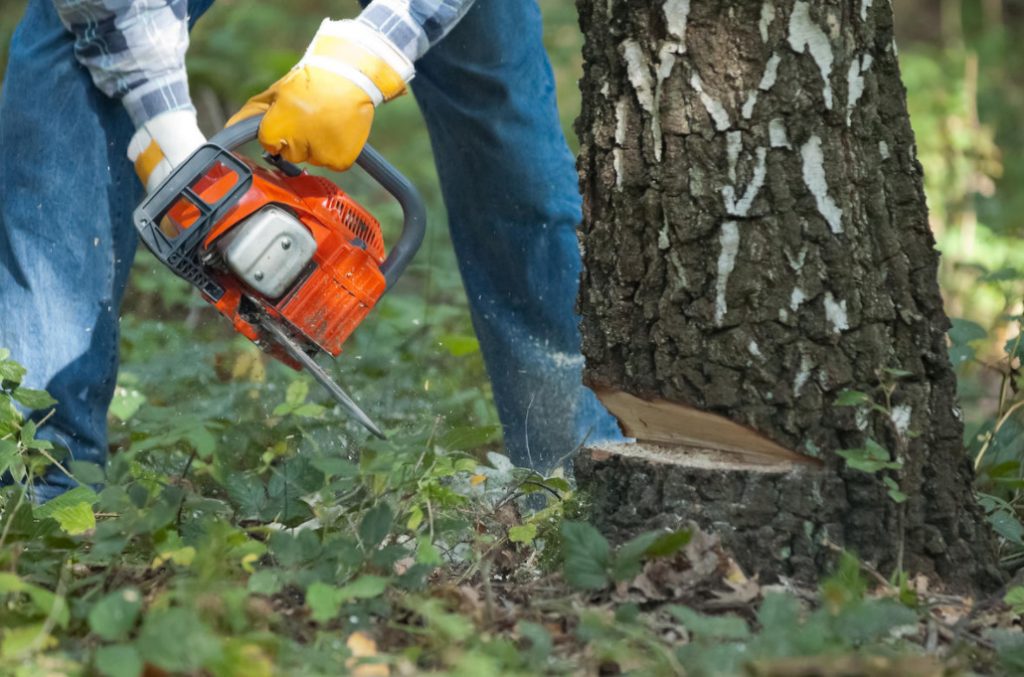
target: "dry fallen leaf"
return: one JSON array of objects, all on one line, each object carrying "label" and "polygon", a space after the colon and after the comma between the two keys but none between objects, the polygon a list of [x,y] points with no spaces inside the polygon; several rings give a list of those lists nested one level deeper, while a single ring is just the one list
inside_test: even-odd
[{"label": "dry fallen leaf", "polygon": [[388,677],[390,673],[388,665],[380,663],[364,663],[361,659],[370,658],[377,656],[377,646],[375,640],[364,632],[358,631],[351,634],[346,642],[346,644],[352,655],[346,662],[346,667],[354,677]]}]

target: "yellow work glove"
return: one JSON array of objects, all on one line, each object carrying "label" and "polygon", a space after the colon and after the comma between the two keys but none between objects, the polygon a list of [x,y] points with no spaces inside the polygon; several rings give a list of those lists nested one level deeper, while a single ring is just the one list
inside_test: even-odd
[{"label": "yellow work glove", "polygon": [[368,137],[376,106],[402,94],[413,74],[412,62],[384,36],[372,28],[356,21],[324,20],[301,61],[286,75],[265,91],[249,100],[228,124],[263,113],[258,139],[267,150],[293,163],[307,162],[341,171],[351,166],[361,151]]},{"label": "yellow work glove", "polygon": [[200,146],[207,140],[197,126],[195,110],[179,110],[160,114],[144,123],[136,132],[129,143],[127,156],[134,165],[137,174],[149,193],[166,178],[176,166],[185,160]]}]

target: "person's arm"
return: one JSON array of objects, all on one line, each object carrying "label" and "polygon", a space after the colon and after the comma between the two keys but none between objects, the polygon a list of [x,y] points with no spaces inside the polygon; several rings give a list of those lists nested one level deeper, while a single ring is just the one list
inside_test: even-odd
[{"label": "person's arm", "polygon": [[358,18],[359,21],[373,28],[386,37],[411,60],[415,61],[449,32],[473,5],[474,0],[376,0],[365,8]]},{"label": "person's arm", "polygon": [[62,23],[74,35],[74,53],[77,60],[88,70],[95,85],[108,96],[121,100],[137,130],[129,146],[128,155],[142,181],[151,189],[205,140],[198,128],[189,92],[185,64],[185,55],[189,42],[187,26],[187,0],[53,0]]},{"label": "person's arm", "polygon": [[295,163],[308,162],[342,171],[354,162],[367,140],[377,106],[402,94],[414,74],[413,62],[447,34],[473,4],[473,0],[375,0],[354,20],[324,20],[300,62],[287,74],[268,89],[249,100],[229,123],[260,114],[264,116],[259,128],[259,140],[266,150]]}]

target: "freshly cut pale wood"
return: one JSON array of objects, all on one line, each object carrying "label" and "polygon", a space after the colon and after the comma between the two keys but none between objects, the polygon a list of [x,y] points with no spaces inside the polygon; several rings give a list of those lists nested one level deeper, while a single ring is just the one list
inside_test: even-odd
[{"label": "freshly cut pale wood", "polygon": [[600,389],[597,394],[602,403],[619,421],[625,434],[640,441],[694,448],[719,450],[749,457],[752,463],[792,463],[820,466],[822,461],[785,448],[751,429],[720,416],[664,400],[648,401],[619,390]]}]

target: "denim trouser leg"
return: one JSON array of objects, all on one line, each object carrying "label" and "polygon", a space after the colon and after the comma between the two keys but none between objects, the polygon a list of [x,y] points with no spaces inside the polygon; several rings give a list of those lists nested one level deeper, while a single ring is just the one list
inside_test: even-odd
[{"label": "denim trouser leg", "polygon": [[552,71],[541,39],[541,14],[534,0],[479,0],[462,21],[418,62],[413,89],[428,125],[456,253],[503,426],[508,453],[515,464],[549,472],[583,440],[620,439],[618,425],[581,382],[582,360],[575,304],[581,265],[575,229],[582,215],[574,163],[559,123]]},{"label": "denim trouser leg", "polygon": [[[69,449],[72,459],[104,464],[107,451],[106,414],[116,381],[119,307],[137,243],[130,213],[141,196],[141,187],[125,154],[133,128],[120,103],[104,96],[72,55],[72,37],[59,22],[51,0],[31,0],[12,40],[0,104],[0,343],[28,368],[26,386],[47,389],[60,403],[39,434]],[[46,501],[74,484],[60,471],[52,467],[37,489],[37,498]]]}]

